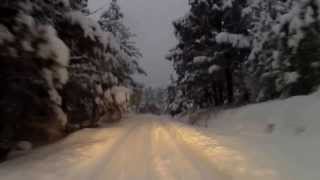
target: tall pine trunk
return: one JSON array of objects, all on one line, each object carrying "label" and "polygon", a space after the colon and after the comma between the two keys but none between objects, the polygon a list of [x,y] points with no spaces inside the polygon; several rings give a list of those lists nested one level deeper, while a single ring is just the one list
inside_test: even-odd
[{"label": "tall pine trunk", "polygon": [[227,95],[228,103],[231,104],[234,102],[234,96],[233,87],[234,89],[233,85],[234,87],[233,80],[232,71],[230,67],[227,67],[225,71],[226,80],[227,86]]}]

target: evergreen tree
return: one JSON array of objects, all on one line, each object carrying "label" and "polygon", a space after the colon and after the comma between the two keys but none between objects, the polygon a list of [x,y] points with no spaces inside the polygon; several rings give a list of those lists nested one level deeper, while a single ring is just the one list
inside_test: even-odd
[{"label": "evergreen tree", "polygon": [[243,96],[247,93],[246,89],[243,83],[242,63],[248,55],[250,43],[247,30],[248,25],[247,18],[241,13],[246,5],[246,1],[236,1],[228,2],[216,0],[207,0],[205,1],[190,1],[190,13],[174,22],[174,25],[179,43],[170,53],[167,58],[173,62],[175,70],[178,76],[176,83],[177,102],[181,102],[172,107],[181,107],[178,109],[186,109],[191,108],[196,109],[209,107],[213,105],[221,105],[227,102],[230,104],[234,102],[234,94],[237,93],[238,97]]},{"label": "evergreen tree", "polygon": [[225,76],[226,85],[227,97],[229,104],[234,102],[236,97],[238,102],[246,100],[245,95],[246,97],[248,93],[246,87],[244,86],[243,63],[246,59],[250,50],[250,39],[248,30],[249,24],[247,15],[243,12],[247,5],[247,0],[235,0],[233,1],[224,1],[220,9],[222,13],[222,18],[219,27],[221,27],[220,31],[216,31],[216,41],[218,42],[218,46],[216,52],[220,55],[215,59],[219,62],[223,68]]},{"label": "evergreen tree", "polygon": [[0,149],[10,149],[17,141],[26,140],[38,143],[47,142],[62,137],[64,129],[67,123],[67,119],[66,114],[61,110],[62,100],[59,92],[62,90],[68,79],[68,74],[67,67],[69,63],[69,49],[65,44],[58,36],[55,29],[51,24],[40,21],[37,16],[33,16],[34,6],[39,5],[29,2],[31,1],[19,1],[1,2],[0,31],[0,47],[4,50],[0,54],[2,60],[1,65],[0,77],[2,81],[0,103],[1,109],[0,134]]},{"label": "evergreen tree", "polygon": [[280,43],[281,52],[280,56],[282,63],[280,65],[282,72],[276,80],[277,89],[280,94],[285,97],[296,95],[307,94],[315,90],[319,85],[320,80],[318,75],[320,70],[318,65],[320,61],[318,57],[319,49],[320,17],[318,11],[320,6],[317,0],[310,0],[306,1],[293,1],[292,5],[288,13],[283,16],[279,21],[279,26],[278,33],[285,35],[280,38],[281,42]]},{"label": "evergreen tree", "polygon": [[[134,43],[133,39],[136,35],[130,32],[130,29],[125,25],[123,21],[124,15],[121,11],[120,7],[117,2],[117,0],[112,0],[111,4],[110,2],[110,7],[104,12],[102,14],[99,20],[99,23],[103,31],[110,32],[114,35],[116,41],[120,44],[120,48],[123,52],[128,58],[123,64],[127,66],[126,72],[123,72],[125,77],[126,76],[128,77],[136,73],[145,74],[145,73],[140,67],[138,62],[142,56],[141,52],[140,51],[136,46],[135,41]],[[130,83],[133,87],[137,85],[133,80],[129,78],[130,79]]]},{"label": "evergreen tree", "polygon": [[194,1],[190,3],[191,7],[190,13],[174,22],[175,33],[180,43],[171,52],[167,58],[173,62],[175,70],[178,76],[176,83],[177,89],[176,91],[177,95],[174,107],[181,109],[185,109],[194,108],[192,109],[202,108],[212,103],[212,95],[210,91],[213,82],[208,68],[214,64],[212,61],[211,55],[212,51],[209,51],[209,47],[213,48],[212,38],[213,36],[211,32],[212,26],[209,19],[212,12],[212,10],[205,1]]},{"label": "evergreen tree", "polygon": [[[251,91],[255,100],[260,101],[272,99],[280,97],[288,97],[294,95],[311,93],[319,84],[319,81],[317,77],[319,73],[319,69],[317,65],[319,61],[316,57],[318,52],[318,27],[319,19],[317,11],[319,5],[314,1],[306,1],[302,2],[296,1],[279,1],[269,2],[259,1],[256,11],[253,11],[251,15],[259,18],[252,28],[253,36],[255,39],[253,49],[248,60],[248,72],[250,81]],[[301,57],[309,57],[307,59]]]},{"label": "evergreen tree", "polygon": [[46,143],[62,137],[67,130],[72,130],[78,126],[82,127],[93,126],[105,115],[112,120],[119,119],[124,109],[116,97],[119,93],[126,97],[128,93],[127,89],[117,86],[129,85],[132,81],[132,73],[135,69],[131,67],[132,61],[124,51],[113,34],[102,30],[99,23],[87,16],[86,9],[87,0],[63,0],[45,1],[23,0],[10,1],[0,0],[0,47],[4,50],[0,54],[2,60],[1,65],[0,77],[2,81],[0,103],[0,116],[3,117],[0,122],[0,156],[5,155],[19,140],[25,140],[35,143]]},{"label": "evergreen tree", "polygon": [[247,12],[249,14],[251,21],[251,25],[250,30],[253,41],[252,50],[249,57],[246,62],[246,77],[248,89],[250,88],[251,100],[256,101],[262,101],[279,97],[275,82],[278,74],[284,72],[279,69],[280,65],[280,38],[278,32],[273,31],[279,22],[279,18],[289,10],[288,3],[278,0],[272,1],[257,1],[248,5]]}]

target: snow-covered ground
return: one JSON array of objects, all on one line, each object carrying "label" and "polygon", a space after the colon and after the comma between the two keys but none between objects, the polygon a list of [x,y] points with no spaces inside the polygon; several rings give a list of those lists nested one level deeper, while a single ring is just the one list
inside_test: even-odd
[{"label": "snow-covered ground", "polygon": [[0,180],[7,180],[103,180],[107,179],[118,180],[249,180],[315,180],[320,179],[320,157],[318,153],[320,149],[319,134],[320,94],[315,94],[310,96],[296,97],[282,101],[277,101],[224,111],[217,114],[212,114],[207,128],[195,127],[174,121],[169,117],[163,117],[148,115],[134,115],[127,118],[122,123],[99,129],[89,129],[78,132],[58,143],[36,150],[25,156],[0,164]]},{"label": "snow-covered ground", "polygon": [[[229,163],[230,164],[241,164],[238,169],[228,165],[227,161],[223,160],[226,165],[220,164],[223,168],[232,169],[237,180],[241,176],[250,173],[273,177],[268,179],[295,180],[311,180],[320,179],[320,155],[319,157],[320,147],[320,91],[312,95],[294,97],[284,100],[270,101],[270,102],[253,105],[249,105],[245,107],[208,113],[209,112],[203,112],[196,116],[202,120],[197,124],[208,127],[207,129],[201,128],[197,130],[209,137],[214,137],[222,142],[225,146],[243,153],[239,158],[238,163]],[[256,170],[244,165],[249,161],[255,164]],[[244,156],[247,160],[243,161]]]},{"label": "snow-covered ground", "polygon": [[[210,160],[206,159],[200,154],[196,154],[188,148],[185,148],[185,144],[176,137],[176,133],[170,130],[175,124],[171,123],[164,118],[148,115],[132,116],[120,124],[99,129],[85,130],[76,133],[59,143],[36,150],[30,154],[4,163],[0,165],[0,180],[67,180],[107,180],[176,180],[201,179],[205,180],[220,179],[222,180],[227,179],[225,173],[220,171],[211,165]],[[193,132],[184,132],[188,134]]]}]

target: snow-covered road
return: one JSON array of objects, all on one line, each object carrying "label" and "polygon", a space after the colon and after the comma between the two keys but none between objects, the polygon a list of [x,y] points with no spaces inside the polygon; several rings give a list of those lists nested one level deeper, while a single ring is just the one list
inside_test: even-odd
[{"label": "snow-covered road", "polygon": [[259,161],[247,152],[235,149],[234,145],[235,139],[211,135],[200,130],[171,121],[167,118],[148,115],[137,115],[129,118],[118,124],[103,128],[97,129],[89,129],[78,132],[60,142],[34,151],[28,155],[4,163],[0,165],[0,179],[3,180],[259,180],[274,180],[279,179],[284,180],[276,169],[272,169],[271,162],[266,162],[269,158],[262,157]]}]

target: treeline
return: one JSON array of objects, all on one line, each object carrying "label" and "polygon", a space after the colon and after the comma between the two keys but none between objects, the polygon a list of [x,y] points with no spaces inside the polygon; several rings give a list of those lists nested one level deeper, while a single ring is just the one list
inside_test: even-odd
[{"label": "treeline", "polygon": [[123,16],[116,0],[112,1],[110,7],[104,12],[98,21],[90,18],[90,12],[87,7],[87,0],[0,0],[0,76],[1,82],[0,91],[0,156],[3,157],[21,141],[29,142],[35,145],[39,145],[57,140],[69,132],[84,127],[95,127],[101,118],[108,121],[119,120],[128,103],[128,88],[138,86],[131,77],[136,73],[144,73],[137,63],[141,55],[131,38],[134,36],[122,22]]},{"label": "treeline", "polygon": [[319,0],[307,0],[303,1],[293,0],[189,0],[190,11],[184,16],[174,21],[175,34],[179,42],[170,52],[166,59],[172,61],[177,77],[172,83],[168,90],[170,103],[169,108],[172,114],[192,109],[196,109],[227,105],[239,105],[252,102],[259,102],[274,99],[306,94],[313,92],[320,83],[320,31]]},{"label": "treeline", "polygon": [[131,102],[133,110],[136,112],[148,114],[159,114],[157,115],[163,114],[166,112],[167,104],[167,90],[166,88],[158,87],[153,87],[149,86],[151,87],[146,87],[139,89],[136,90],[133,97]]}]

